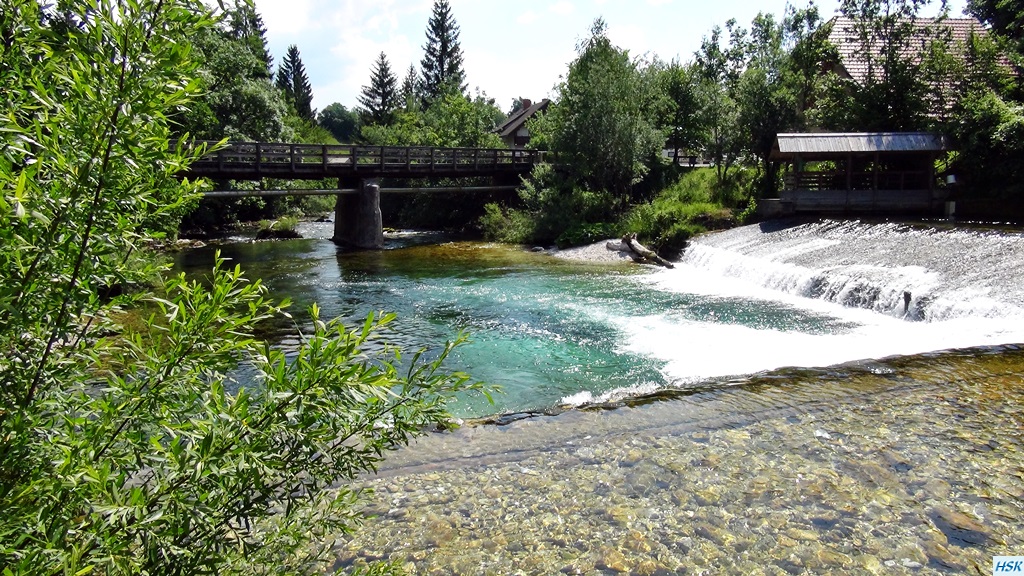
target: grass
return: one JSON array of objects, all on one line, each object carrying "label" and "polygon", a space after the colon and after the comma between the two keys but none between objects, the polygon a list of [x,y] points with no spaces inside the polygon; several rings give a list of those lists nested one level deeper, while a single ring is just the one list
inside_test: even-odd
[{"label": "grass", "polygon": [[721,187],[717,182],[714,169],[699,169],[684,174],[678,181],[661,192],[650,202],[635,206],[622,217],[619,226],[629,233],[636,233],[639,239],[666,257],[677,257],[691,237],[709,230],[728,228],[737,224],[737,218],[731,206],[746,196],[742,191],[746,184],[743,174]]}]

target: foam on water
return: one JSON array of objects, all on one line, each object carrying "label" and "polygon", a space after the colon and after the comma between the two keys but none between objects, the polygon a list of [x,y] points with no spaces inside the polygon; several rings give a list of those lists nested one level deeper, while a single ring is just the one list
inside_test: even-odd
[{"label": "foam on water", "polygon": [[[670,386],[683,387],[694,383],[786,367],[819,367],[859,360],[966,347],[1024,342],[1024,296],[1014,279],[1024,257],[1024,242],[1019,235],[997,235],[965,231],[919,231],[895,225],[823,222],[766,232],[754,226],[710,235],[693,242],[678,267],[635,278],[639,289],[700,296],[729,305],[741,302],[765,310],[775,307],[789,308],[795,314],[823,318],[821,330],[776,326],[747,319],[732,322],[711,310],[698,314],[689,308],[647,315],[623,315],[606,319],[620,331],[619,351],[646,357],[663,364],[661,370]],[[562,398],[565,403],[575,405],[604,401],[648,390],[631,386],[595,394],[584,392]],[[904,312],[904,291],[912,295],[909,309]]]}]

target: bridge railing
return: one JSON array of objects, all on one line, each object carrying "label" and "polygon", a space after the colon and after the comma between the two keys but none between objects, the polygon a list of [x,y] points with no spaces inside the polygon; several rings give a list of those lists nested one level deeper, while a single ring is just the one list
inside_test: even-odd
[{"label": "bridge railing", "polygon": [[429,175],[433,173],[476,173],[494,171],[523,171],[541,161],[541,152],[533,150],[476,148],[453,148],[409,146],[322,145],[279,143],[235,142],[205,156],[191,165],[190,172],[200,175],[215,174],[230,178],[236,175],[259,176],[318,177],[365,173],[369,175]]}]

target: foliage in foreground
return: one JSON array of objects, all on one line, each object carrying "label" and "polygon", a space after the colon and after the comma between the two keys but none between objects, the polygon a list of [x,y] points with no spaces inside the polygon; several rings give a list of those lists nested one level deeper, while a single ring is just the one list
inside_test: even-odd
[{"label": "foliage in foreground", "polygon": [[[119,287],[140,285],[155,269],[133,263],[153,224],[173,219],[180,203],[195,196],[195,186],[175,181],[174,174],[203,151],[169,148],[168,112],[186,107],[196,92],[196,65],[186,40],[213,24],[201,1],[62,3],[59,18],[44,12],[36,0],[4,0],[0,28],[8,40],[0,51],[0,75],[7,90],[0,114],[0,514],[0,562],[5,574],[303,574],[319,570],[331,536],[352,529],[360,520],[351,507],[359,496],[343,482],[373,468],[385,454],[431,424],[446,422],[445,400],[456,391],[477,387],[463,375],[438,372],[453,343],[436,352],[433,362],[414,358],[400,374],[398,355],[377,339],[394,317],[373,314],[355,331],[320,319],[316,307],[302,329],[301,346],[287,356],[254,338],[253,325],[286,312],[267,298],[265,288],[219,260],[203,283],[172,277],[159,298],[141,291],[117,296]],[[143,302],[158,310],[144,323],[125,326],[113,322],[123,308]],[[241,386],[229,376],[243,363],[254,377]]]}]

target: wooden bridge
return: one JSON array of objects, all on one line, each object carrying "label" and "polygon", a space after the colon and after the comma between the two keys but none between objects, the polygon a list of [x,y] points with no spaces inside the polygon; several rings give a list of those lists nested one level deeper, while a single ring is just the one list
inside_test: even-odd
[{"label": "wooden bridge", "polygon": [[[193,178],[205,177],[215,180],[260,180],[264,178],[291,180],[312,180],[338,178],[334,241],[340,244],[372,249],[383,248],[383,230],[380,206],[380,178],[447,178],[470,177],[515,178],[530,171],[542,158],[540,151],[515,149],[455,148],[408,146],[320,145],[285,143],[231,142],[199,159],[178,176]],[[209,192],[209,196],[262,196],[269,191],[254,191]],[[333,192],[322,190],[274,190],[273,195],[329,194]],[[460,191],[481,190],[487,187],[455,187]]]},{"label": "wooden bridge", "polygon": [[303,179],[341,178],[352,179],[381,178],[467,177],[515,175],[528,173],[542,158],[540,151],[516,149],[456,148],[409,146],[322,145],[248,142],[233,142],[195,162],[181,175],[191,177],[205,177],[217,180],[258,180],[264,178]]}]

